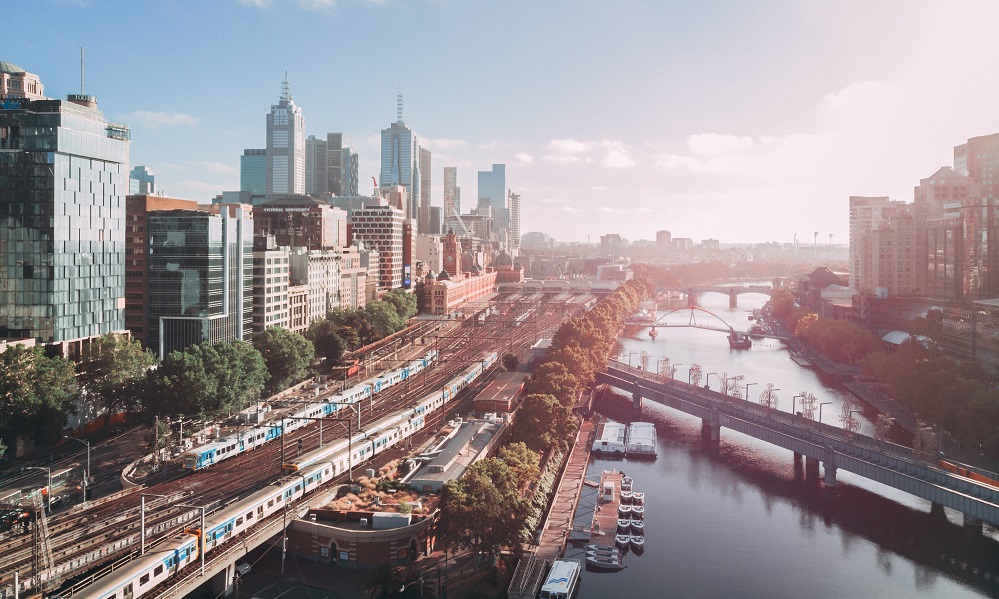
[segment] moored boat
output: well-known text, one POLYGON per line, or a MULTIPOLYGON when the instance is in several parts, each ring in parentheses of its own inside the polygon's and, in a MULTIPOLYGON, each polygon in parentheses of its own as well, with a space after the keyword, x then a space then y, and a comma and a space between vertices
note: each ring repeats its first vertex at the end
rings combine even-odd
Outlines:
POLYGON ((586 551, 585 554, 586 556, 607 557, 620 557, 622 552, 616 547, 609 547, 609 548, 601 550, 586 551))
POLYGON ((615 537, 615 543, 617 547, 624 548, 628 547, 630 540, 630 534, 617 534, 615 537))
POLYGON ((644 531, 644 520, 632 518, 629 522, 629 528, 632 533, 642 534, 644 531))
POLYGON ((617 524, 617 532, 628 532, 631 528, 631 519, 624 518, 618 519, 617 524))
POLYGON ((640 505, 635 506, 631 506, 631 517, 634 521, 634 519, 644 519, 644 506, 640 505))
POLYGON ((633 485, 633 478, 628 476, 623 476, 621 483, 621 489, 627 491, 632 491, 633 485))
POLYGON ((622 504, 618 506, 618 514, 619 518, 628 518, 632 511, 632 505, 622 504))
POLYGON ((587 552, 615 552, 619 553, 618 548, 612 545, 603 545, 593 543, 584 545, 584 550, 587 552))
POLYGON ((620 500, 622 504, 631 504, 633 500, 632 493, 630 490, 626 490, 622 489, 620 493, 620 500))
POLYGON ((604 570, 617 571, 623 569, 623 563, 619 557, 608 557, 587 555, 585 559, 586 566, 604 570))
POLYGON ((631 503, 635 505, 643 505, 645 496, 644 492, 631 492, 631 499, 632 499, 631 503))
POLYGON ((637 550, 644 548, 645 539, 643 535, 639 535, 631 534, 629 540, 629 544, 637 550))

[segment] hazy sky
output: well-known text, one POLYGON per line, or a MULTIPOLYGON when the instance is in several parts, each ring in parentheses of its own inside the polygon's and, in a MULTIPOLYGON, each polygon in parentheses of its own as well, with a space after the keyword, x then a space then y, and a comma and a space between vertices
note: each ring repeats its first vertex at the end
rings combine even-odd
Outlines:
POLYGON ((441 205, 443 166, 457 166, 464 209, 476 203, 476 171, 506 162, 508 186, 523 196, 522 231, 545 231, 560 240, 585 241, 613 231, 631 239, 652 239, 658 229, 670 229, 675 237, 718 238, 723 242, 811 240, 817 230, 822 242, 846 243, 849 195, 886 195, 911 202, 913 185, 952 161, 952 148, 969 138, 999 131, 999 71, 994 41, 999 1, 630 1, 218 0, 204 1, 0 0, 0 57, 40 76, 50 98, 79 92, 79 46, 86 47, 86 93, 95 94, 107 118, 132 126, 131 163, 151 166, 161 188, 174 197, 204 200, 238 187, 241 150, 265 146, 265 115, 279 98, 285 70, 312 136, 342 130, 360 155, 360 190, 366 194, 379 170, 380 130, 395 120, 397 92, 403 89, 406 121, 433 154, 433 203, 441 205))

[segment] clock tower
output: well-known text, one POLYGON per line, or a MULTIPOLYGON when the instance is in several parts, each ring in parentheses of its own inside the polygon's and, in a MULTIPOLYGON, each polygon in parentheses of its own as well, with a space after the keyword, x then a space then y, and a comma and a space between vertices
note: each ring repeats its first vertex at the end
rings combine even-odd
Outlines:
POLYGON ((461 244, 453 230, 450 230, 444 239, 442 255, 443 259, 443 269, 450 275, 453 281, 460 278, 461 266, 461 244))

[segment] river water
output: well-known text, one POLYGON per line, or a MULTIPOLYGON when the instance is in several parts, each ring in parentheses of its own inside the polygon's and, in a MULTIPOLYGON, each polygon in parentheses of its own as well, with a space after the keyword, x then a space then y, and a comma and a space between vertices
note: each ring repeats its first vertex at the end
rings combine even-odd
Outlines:
MULTIPOLYGON (((999 596, 999 543, 995 529, 987 528, 986 535, 970 535, 961 528, 959 513, 931 514, 928 502, 840 470, 836 487, 826 488, 796 472, 790 452, 723 428, 717 456, 701 446, 700 421, 646 400, 642 419, 657 423, 659 455, 656 461, 593 459, 587 477, 598 481, 601 469, 621 469, 635 479, 635 489, 646 493, 646 546, 643 554, 625 556, 626 569, 616 573, 584 572, 579 598, 624 597, 810 597, 947 598, 999 596)), ((648 353, 650 371, 665 356, 679 366, 675 378, 686 379, 690 363, 700 364, 703 372, 742 374, 750 385, 750 400, 756 401, 767 382, 780 389, 778 409, 791 412, 791 397, 807 390, 829 405, 823 406, 822 422, 837 424, 846 392, 824 384, 813 370, 796 365, 777 341, 757 340, 751 350, 731 350, 723 333, 687 328, 663 328, 655 341, 648 336, 648 328, 628 327, 619 343, 623 360, 638 365, 643 351, 648 353)), ((727 295, 705 294, 698 303, 738 329, 747 329, 749 313, 767 300, 763 295, 739 295, 739 309, 729 310, 727 295)), ((604 401, 599 411, 614 419, 625 421, 632 413, 613 401, 604 401)), ((588 523, 587 508, 595 494, 591 489, 583 496, 576 524, 588 523)), ((670 322, 688 322, 689 312, 670 315, 670 322)), ((863 419, 861 433, 872 434, 871 421, 863 419)), ((582 559, 581 550, 569 548, 567 556, 582 559)), ((697 314, 698 323, 711 324, 709 316, 697 314)), ((719 375, 711 376, 711 388, 718 390, 719 375)))

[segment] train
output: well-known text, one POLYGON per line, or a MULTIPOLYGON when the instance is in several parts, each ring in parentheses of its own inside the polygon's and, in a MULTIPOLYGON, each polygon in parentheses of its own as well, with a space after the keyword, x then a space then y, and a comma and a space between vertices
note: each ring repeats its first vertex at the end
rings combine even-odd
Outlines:
POLYGON ((283 510, 287 505, 311 493, 349 468, 363 463, 406 439, 426 426, 428 416, 434 409, 439 409, 496 363, 498 358, 497 352, 489 352, 449 381, 441 388, 423 397, 412 405, 383 418, 353 436, 349 454, 346 441, 339 441, 304 455, 284 466, 291 473, 243 499, 226 506, 206 518, 203 530, 199 524, 155 546, 139 557, 74 593, 73 599, 137 599, 180 571, 197 563, 203 546, 206 554, 238 537, 260 521, 283 510))
POLYGON ((963 464, 942 460, 938 460, 938 466, 942 469, 962 477, 968 478, 982 484, 994 487, 999 489, 999 479, 989 477, 970 469, 963 464))
POLYGON ((309 424, 309 419, 329 416, 348 405, 355 405, 429 368, 437 359, 437 350, 430 350, 420 357, 410 361, 399 368, 379 375, 302 408, 289 416, 273 422, 262 423, 255 427, 184 452, 181 456, 182 467, 194 471, 205 469, 222 461, 253 449, 309 424))

